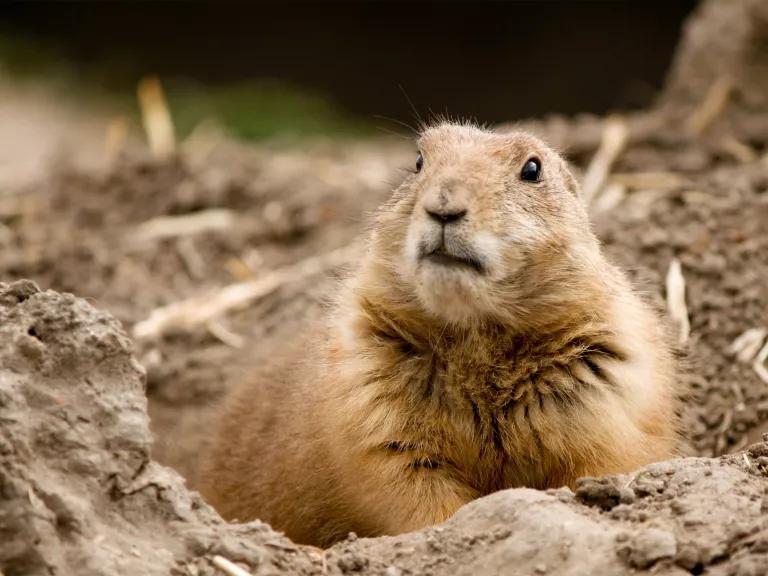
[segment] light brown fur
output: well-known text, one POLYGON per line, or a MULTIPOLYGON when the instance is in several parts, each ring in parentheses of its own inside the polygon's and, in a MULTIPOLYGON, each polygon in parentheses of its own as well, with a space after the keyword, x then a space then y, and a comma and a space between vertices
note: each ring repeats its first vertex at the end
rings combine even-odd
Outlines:
POLYGON ((424 158, 423 171, 408 177, 379 212, 366 255, 355 274, 344 285, 315 346, 299 345, 293 359, 268 375, 246 382, 229 398, 213 448, 205 460, 204 496, 227 518, 262 519, 299 542, 326 546, 353 531, 361 535, 395 534, 445 520, 465 502, 497 490, 518 486, 545 488, 572 485, 579 476, 624 472, 673 455, 676 443, 676 374, 659 320, 632 290, 622 274, 604 259, 578 196, 577 185, 561 158, 539 140, 525 133, 495 134, 470 126, 445 124, 426 129, 419 142, 424 158), (476 260, 481 270, 437 263, 424 256, 440 239, 448 253, 476 260), (424 210, 468 210, 462 221, 445 225, 445 232, 424 210), (520 181, 520 169, 531 156, 541 160, 543 178, 537 183, 520 181))

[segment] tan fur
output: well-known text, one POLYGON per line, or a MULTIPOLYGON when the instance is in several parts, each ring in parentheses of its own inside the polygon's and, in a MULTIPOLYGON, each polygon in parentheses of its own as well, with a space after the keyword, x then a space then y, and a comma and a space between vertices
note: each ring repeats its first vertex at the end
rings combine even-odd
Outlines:
POLYGON ((213 448, 205 460, 204 496, 227 518, 262 519, 299 542, 325 546, 354 531, 361 535, 395 534, 444 520, 467 501, 500 489, 518 486, 545 488, 572 485, 579 476, 632 471, 643 464, 672 456, 676 445, 676 375, 663 332, 653 312, 636 296, 621 273, 604 259, 593 235, 574 180, 561 158, 538 139, 524 133, 497 135, 471 126, 444 124, 426 130, 418 143, 425 159, 422 172, 408 177, 379 212, 367 253, 355 275, 344 284, 326 327, 273 373, 246 382, 229 398, 213 448), (482 273, 467 267, 436 264, 421 255, 442 234, 444 249, 482 262, 482 273), (441 230, 424 209, 467 209, 466 218, 441 230), (544 177, 537 183, 520 181, 520 170, 529 157, 540 158, 544 177))

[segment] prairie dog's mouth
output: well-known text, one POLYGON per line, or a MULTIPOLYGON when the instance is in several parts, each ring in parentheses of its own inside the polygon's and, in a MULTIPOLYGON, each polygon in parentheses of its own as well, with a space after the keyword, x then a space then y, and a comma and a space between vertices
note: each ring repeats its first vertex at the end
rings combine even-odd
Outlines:
POLYGON ((479 273, 484 273, 484 266, 480 260, 468 254, 457 254, 449 252, 443 245, 431 251, 426 251, 422 252, 421 259, 441 266, 459 268, 469 269, 479 273))

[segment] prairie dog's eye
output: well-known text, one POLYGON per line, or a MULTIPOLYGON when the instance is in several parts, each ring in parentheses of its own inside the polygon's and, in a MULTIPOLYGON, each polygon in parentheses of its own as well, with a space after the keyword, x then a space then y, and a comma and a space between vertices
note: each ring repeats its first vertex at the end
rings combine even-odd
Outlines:
POLYGON ((525 163, 521 171, 520 177, 522 181, 537 182, 540 180, 541 170, 541 162, 536 158, 530 158, 525 163))
POLYGON ((420 172, 423 166, 424 160, 422 155, 420 151, 417 156, 416 163, 416 173, 420 172))

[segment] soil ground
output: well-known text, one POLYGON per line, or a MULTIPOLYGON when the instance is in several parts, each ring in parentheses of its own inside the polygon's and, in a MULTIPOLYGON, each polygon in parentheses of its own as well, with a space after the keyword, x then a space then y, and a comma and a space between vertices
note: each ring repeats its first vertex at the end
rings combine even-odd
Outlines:
MULTIPOLYGON (((100 488, 116 477, 120 494, 133 494, 127 485, 145 477, 172 509, 164 519, 146 511, 154 499, 114 513, 140 531, 158 525, 170 557, 154 561, 187 574, 211 569, 206 555, 217 549, 264 573, 330 571, 382 573, 490 573, 523 557, 526 573, 581 573, 657 567, 682 573, 762 573, 766 567, 765 478, 768 450, 762 443, 734 457, 687 459, 653 466, 633 476, 584 482, 576 492, 505 491, 464 509, 446 525, 404 537, 346 541, 322 556, 284 541, 263 527, 226 526, 184 489, 179 478, 149 460, 146 419, 124 421, 120 414, 142 413, 141 377, 130 358, 131 349, 145 370, 154 459, 177 470, 195 488, 197 456, 210 431, 215 409, 227 389, 320 314, 344 266, 283 285, 215 324, 129 342, 117 326, 86 303, 19 284, 3 288, 6 344, 28 359, 13 367, 10 351, 3 367, 13 391, 35 375, 51 379, 59 368, 79 402, 85 398, 75 360, 95 367, 95 397, 110 400, 116 416, 85 435, 83 450, 103 451, 102 437, 124 440, 135 425, 141 440, 118 449, 130 460, 95 482, 100 488), (104 366, 95 354, 93 332, 109 336, 104 366), (53 335, 49 342, 28 331, 40 321, 53 335), (108 379, 123 383, 125 398, 109 390, 108 379), (186 524, 169 528, 167 519, 180 516, 186 524), (529 534, 510 544, 508 536, 522 530, 529 534)), ((220 138, 188 141, 177 157, 161 162, 131 151, 98 170, 61 163, 42 179, 0 196, 0 280, 30 279, 57 292, 71 292, 115 316, 129 332, 156 309, 193 296, 208 295, 234 282, 265 277, 271 271, 360 241, 372 210, 386 198, 416 154, 411 140, 393 138, 342 143, 314 142, 299 148, 247 147, 220 138), (229 211, 226 228, 167 238, 143 238, 146 223, 156 218, 201 213, 215 209, 229 211)), ((766 120, 757 94, 763 89, 750 47, 766 45, 768 12, 759 2, 744 3, 758 16, 744 24, 743 6, 721 15, 721 4, 708 2, 689 26, 665 96, 654 110, 625 117, 630 142, 612 167, 612 183, 623 184, 624 196, 612 205, 598 203, 592 219, 606 251, 665 314, 664 278, 674 257, 682 263, 691 329, 684 351, 691 396, 685 407, 686 454, 703 457, 732 453, 758 441, 768 428, 768 386, 749 362, 738 361, 729 347, 747 329, 768 327, 768 132, 754 129, 766 120), (704 130, 692 130, 690 122, 705 104, 710 89, 692 90, 689 85, 713 86, 719 69, 733 70, 729 99, 704 130), (702 45, 699 38, 742 22, 727 51, 702 45), (720 68, 697 64, 705 47, 724 63, 720 68)), ((557 145, 582 174, 600 145, 604 118, 581 117, 520 123, 557 145)), ((64 527, 55 538, 68 539, 67 525, 109 525, 98 511, 116 504, 105 501, 81 514, 69 504, 89 498, 75 487, 59 507, 53 482, 42 487, 17 449, 13 467, 31 488, 48 510, 60 510, 64 527)), ((55 554, 72 555, 62 543, 57 552, 2 556, 8 575, 14 566, 68 566, 55 554)), ((51 400, 40 383, 38 391, 5 404, 50 413, 51 400)), ((46 454, 44 464, 63 474, 77 474, 65 460, 64 455, 46 454)), ((151 542, 135 533, 137 556, 150 554, 151 542)), ((93 563, 93 572, 137 563, 93 563)), ((94 416, 83 408, 84 423, 94 416)))

